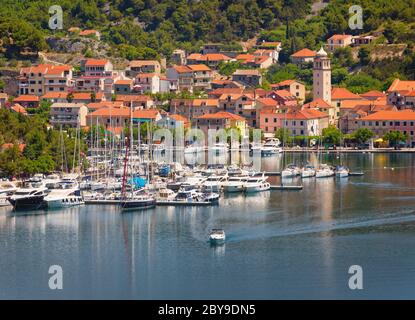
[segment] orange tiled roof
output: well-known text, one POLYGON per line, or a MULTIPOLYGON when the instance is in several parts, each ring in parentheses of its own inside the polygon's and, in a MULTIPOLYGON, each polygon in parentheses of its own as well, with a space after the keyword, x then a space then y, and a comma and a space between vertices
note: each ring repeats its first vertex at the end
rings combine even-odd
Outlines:
POLYGON ((303 108, 320 108, 318 107, 325 108, 332 108, 332 106, 328 103, 322 99, 320 98, 319 98, 309 102, 311 103, 304 104, 303 108))
POLYGON ((121 80, 117 80, 115 83, 115 85, 131 85, 133 82, 133 80, 129 79, 119 79, 121 80))
MULTIPOLYGON (((108 108, 101 108, 93 112, 88 116, 93 117, 104 117, 102 116, 120 117, 129 118, 131 114, 130 113, 130 108, 126 107, 122 108, 106 107, 108 108)), ((132 116, 134 118, 152 119, 156 119, 159 114, 159 111, 155 109, 147 109, 143 110, 137 110, 133 111, 132 116)))
POLYGON ((105 59, 88 59, 85 64, 85 66, 105 66, 109 61, 105 59))
POLYGON ((399 79, 395 79, 391 85, 388 89, 387 92, 400 91, 405 91, 403 90, 411 91, 415 90, 415 81, 404 81, 399 79))
POLYGON ((130 61, 129 66, 132 67, 140 67, 150 65, 159 65, 159 62, 155 60, 132 60, 134 61, 130 61))
POLYGON ((215 95, 220 96, 223 94, 240 93, 241 93, 245 90, 242 88, 219 88, 214 90, 213 90, 209 92, 209 95, 215 95))
POLYGON ((66 99, 68 95, 68 93, 66 92, 49 92, 42 96, 41 95, 41 99, 66 99))
POLYGON ((130 102, 130 101, 137 102, 145 102, 150 101, 153 99, 149 96, 145 95, 117 95, 115 100, 117 101, 130 102))
POLYGON ((285 80, 275 84, 271 84, 271 88, 276 87, 283 86, 287 86, 292 84, 293 83, 298 82, 298 81, 290 79, 289 80, 285 80))
POLYGON ((72 66, 66 65, 63 65, 59 66, 53 66, 47 69, 46 71, 46 75, 57 75, 61 74, 66 71, 70 71, 72 68, 72 66))
POLYGON ((265 106, 271 106, 273 107, 278 106, 278 102, 271 98, 258 98, 257 101, 258 102, 265 106))
POLYGON ((376 90, 372 90, 370 91, 369 91, 360 95, 360 96, 365 98, 368 97, 385 97, 386 95, 386 94, 380 91, 376 90))
POLYGON ((314 57, 316 56, 316 52, 306 48, 305 48, 298 51, 291 55, 293 57, 305 58, 306 57, 314 57))
POLYGON ((15 112, 17 113, 21 113, 25 115, 27 115, 27 113, 26 109, 22 106, 19 104, 17 103, 13 105, 10 109, 15 112))
POLYGON ((289 91, 285 90, 276 90, 272 92, 281 97, 293 97, 293 93, 292 95, 289 91))
POLYGON ((39 102, 39 97, 34 95, 20 95, 20 96, 14 99, 13 102, 39 102))
POLYGON ((332 88, 331 95, 331 99, 334 100, 344 100, 346 99, 351 100, 358 99, 362 99, 360 96, 349 91, 348 89, 338 87, 340 88, 332 88))
POLYGON ((255 56, 251 54, 240 54, 236 56, 235 59, 238 60, 251 60, 255 58, 255 56))
POLYGON ((200 106, 204 105, 209 106, 218 106, 219 102, 219 100, 217 99, 193 99, 193 106, 200 106))
POLYGON ((342 40, 346 39, 350 37, 351 38, 352 36, 350 35, 340 34, 336 34, 332 36, 328 39, 331 40, 342 40))
MULTIPOLYGON (((91 92, 74 92, 73 94, 72 92, 73 98, 73 100, 90 100, 91 98, 91 92)), ((97 100, 102 100, 104 96, 105 95, 101 92, 97 92, 96 94, 95 92, 95 96, 97 100)))
POLYGON ((375 113, 369 115, 358 120, 364 121, 371 120, 405 120, 415 121, 415 113, 411 110, 404 110, 402 111, 379 111, 375 113))
POLYGON ((194 118, 201 119, 227 119, 239 121, 246 121, 245 118, 235 114, 223 111, 212 114, 207 114, 194 118))
POLYGON ((170 114, 169 117, 177 121, 181 121, 185 123, 189 122, 189 120, 185 117, 181 115, 177 114, 170 114))
POLYGON ((307 120, 316 119, 327 118, 328 114, 325 113, 318 110, 310 109, 303 109, 305 110, 300 110, 290 111, 286 113, 275 113, 275 110, 266 110, 260 113, 270 114, 268 113, 274 113, 274 117, 284 120, 307 120))
POLYGON ((188 69, 189 68, 193 71, 211 71, 211 69, 210 68, 203 64, 198 64, 196 65, 188 65, 188 69))

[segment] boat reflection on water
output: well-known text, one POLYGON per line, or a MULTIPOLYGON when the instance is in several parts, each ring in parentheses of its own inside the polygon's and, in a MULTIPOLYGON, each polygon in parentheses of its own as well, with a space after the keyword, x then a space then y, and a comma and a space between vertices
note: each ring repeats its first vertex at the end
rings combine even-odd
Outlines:
POLYGON ((212 252, 212 255, 216 257, 224 257, 226 252, 226 245, 225 243, 219 244, 214 244, 210 243, 210 247, 212 252))

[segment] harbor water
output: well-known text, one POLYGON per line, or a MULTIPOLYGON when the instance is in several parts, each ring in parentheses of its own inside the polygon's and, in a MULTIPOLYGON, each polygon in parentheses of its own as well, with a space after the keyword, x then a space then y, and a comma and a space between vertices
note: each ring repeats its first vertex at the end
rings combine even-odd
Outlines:
MULTIPOLYGON (((375 299, 415 298, 415 154, 359 154, 324 154, 324 162, 335 165, 341 162, 354 171, 363 171, 365 175, 345 178, 301 179, 287 180, 287 184, 301 184, 305 187, 300 191, 269 191, 245 196, 241 194, 222 197, 218 206, 200 207, 159 207, 144 211, 121 213, 115 206, 87 205, 58 211, 12 212, 11 207, 0 208, 0 299, 280 299, 375 299), (48 272, 51 265, 61 266, 63 271, 63 290, 50 290, 48 283, 51 276, 48 272), (349 268, 353 265, 361 266, 363 273, 363 290, 349 289, 349 268), (226 244, 213 246, 208 242, 208 234, 212 228, 223 228, 226 233, 226 244)), ((304 162, 309 155, 300 153, 263 157, 262 169, 266 171, 280 171, 283 163, 304 162)), ((279 177, 270 177, 272 184, 280 184, 279 177)))

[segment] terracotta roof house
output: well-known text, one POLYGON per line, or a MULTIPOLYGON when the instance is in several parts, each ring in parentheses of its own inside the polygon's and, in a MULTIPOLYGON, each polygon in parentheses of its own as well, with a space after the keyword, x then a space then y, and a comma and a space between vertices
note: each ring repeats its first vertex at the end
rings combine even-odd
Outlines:
POLYGON ((359 128, 367 128, 373 131, 377 137, 383 137, 387 132, 394 131, 398 131, 408 136, 408 140, 406 141, 406 145, 413 147, 415 146, 415 112, 411 110, 403 110, 401 111, 381 111, 373 113, 359 119, 356 119, 359 128))
POLYGON ((25 108, 19 104, 17 103, 13 105, 10 108, 11 111, 16 113, 20 113, 24 115, 28 115, 28 114, 25 108))
POLYGON ((250 87, 256 87, 261 85, 262 83, 262 74, 257 70, 247 70, 239 69, 241 70, 236 70, 232 75, 232 80, 240 83, 243 85, 250 87))
POLYGON ((37 108, 39 105, 40 99, 38 96, 32 95, 21 95, 19 96, 13 100, 13 103, 17 103, 26 108, 37 108))
POLYGON ((305 48, 296 52, 290 56, 290 59, 292 63, 297 65, 300 66, 308 63, 312 63, 313 62, 316 55, 316 52, 306 48, 305 48))
POLYGON ((329 123, 329 118, 327 114, 318 110, 310 109, 305 109, 301 110, 292 110, 283 114, 277 110, 265 110, 260 113, 260 128, 265 132, 263 133, 274 134, 279 128, 284 128, 289 131, 290 134, 294 136, 302 136, 306 135, 309 136, 320 135, 323 129, 328 127, 329 123))
POLYGON ((337 49, 339 48, 343 48, 351 45, 353 41, 353 39, 352 35, 338 34, 336 34, 332 36, 327 40, 327 48, 329 52, 333 52, 337 49))
POLYGON ((301 104, 305 99, 305 86, 304 84, 300 82, 295 80, 290 79, 288 80, 282 81, 276 84, 271 84, 271 88, 274 90, 286 90, 288 91, 297 98, 300 102, 301 104))

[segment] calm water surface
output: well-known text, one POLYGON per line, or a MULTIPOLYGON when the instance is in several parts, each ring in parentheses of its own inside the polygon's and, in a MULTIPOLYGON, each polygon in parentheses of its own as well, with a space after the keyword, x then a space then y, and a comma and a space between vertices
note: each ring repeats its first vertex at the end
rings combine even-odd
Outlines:
MULTIPOLYGON (((239 195, 222 198, 219 207, 199 208, 186 208, 162 207, 143 212, 119 214, 113 206, 89 206, 33 215, 15 216, 9 208, 0 208, 0 298, 71 299, 293 299, 354 298, 358 299, 379 298, 415 298, 415 154, 352 154, 343 156, 343 162, 355 171, 364 170, 364 177, 351 177, 340 180, 333 178, 303 181, 304 190, 300 192, 288 192, 272 191, 246 197, 239 195), (362 266, 364 273, 364 289, 351 291, 348 287, 349 267, 356 264, 362 266), (64 287, 62 291, 48 289, 49 275, 48 270, 51 265, 61 265, 64 273, 64 287), (209 230, 216 227, 224 228, 228 238, 227 244, 212 248, 207 241, 209 230)), ((271 171, 281 170, 282 155, 263 159, 264 169, 271 171)), ((288 154, 284 162, 305 161, 308 156, 304 154, 288 154)), ((335 155, 326 155, 325 162, 336 164, 341 160, 335 155)), ((299 184, 295 179, 286 183, 299 184)), ((273 178, 276 184, 279 178, 273 178)))

